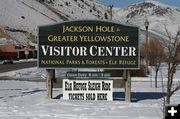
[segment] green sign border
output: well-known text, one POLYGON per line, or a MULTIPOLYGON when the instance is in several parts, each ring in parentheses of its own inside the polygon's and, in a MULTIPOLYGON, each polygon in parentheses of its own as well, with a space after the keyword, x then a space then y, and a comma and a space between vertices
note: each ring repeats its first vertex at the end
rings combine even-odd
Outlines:
POLYGON ((38 58, 37 67, 40 68, 55 69, 63 68, 64 69, 83 69, 87 68, 92 69, 140 69, 140 52, 139 33, 140 29, 139 31, 139 27, 127 25, 121 24, 114 22, 102 20, 73 20, 71 21, 67 21, 59 23, 49 25, 39 26, 38 29, 38 50, 37 54, 38 58), (93 22, 91 23, 96 22, 100 22, 113 25, 120 25, 126 27, 133 28, 137 28, 138 34, 137 32, 138 36, 136 37, 138 37, 137 41, 138 45, 137 50, 138 48, 138 53, 137 55, 139 56, 136 56, 138 59, 137 63, 138 61, 137 67, 127 68, 125 64, 123 67, 109 67, 111 68, 105 67, 81 67, 78 65, 70 67, 71 66, 67 67, 63 66, 59 67, 61 66, 56 67, 50 66, 42 67, 40 64, 39 51, 40 53, 39 48, 40 50, 39 46, 40 46, 39 42, 40 38, 39 34, 41 27, 49 27, 53 26, 58 25, 69 23, 73 23, 71 22, 93 22))

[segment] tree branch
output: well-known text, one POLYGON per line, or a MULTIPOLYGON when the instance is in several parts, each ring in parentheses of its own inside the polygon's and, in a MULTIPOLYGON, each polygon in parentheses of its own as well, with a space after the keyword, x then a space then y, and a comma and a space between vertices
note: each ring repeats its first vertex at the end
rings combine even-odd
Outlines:
POLYGON ((180 82, 179 82, 177 87, 171 91, 170 95, 172 95, 177 91, 180 89, 180 82))

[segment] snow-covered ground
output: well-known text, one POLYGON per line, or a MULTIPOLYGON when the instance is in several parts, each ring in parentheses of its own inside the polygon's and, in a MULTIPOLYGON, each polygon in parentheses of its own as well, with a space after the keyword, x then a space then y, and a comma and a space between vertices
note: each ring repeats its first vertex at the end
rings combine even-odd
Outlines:
MULTIPOLYGON (((120 88, 115 88, 113 94, 114 101, 68 101, 62 99, 62 88, 55 88, 53 92, 54 92, 53 97, 55 98, 50 100, 46 98, 46 86, 45 82, 17 81, 19 80, 0 80, 0 119, 160 119, 162 116, 162 112, 163 96, 166 94, 162 92, 162 86, 159 77, 158 88, 154 89, 154 80, 152 80, 153 87, 151 84, 150 78, 144 78, 136 77, 132 79, 132 103, 124 102, 124 89, 120 88)), ((27 69, 19 70, 11 72, 0 74, 0 76, 7 76, 19 78, 17 74, 21 74, 22 78, 32 79, 41 78, 42 74, 45 74, 45 70, 41 69, 33 68, 29 68, 27 69), (24 72, 30 72, 25 75, 24 72)), ((180 90, 174 94, 172 98, 171 103, 176 104, 180 103, 180 90)), ((176 80, 180 80, 179 73, 179 69, 176 73, 176 80)), ((163 75, 164 79, 167 79, 164 73, 163 75)), ((164 85, 166 88, 166 81, 164 81, 164 85)), ((57 72, 62 72, 62 70, 58 70, 57 72)), ((59 76, 62 76, 62 74, 58 73, 59 76)), ((163 73, 166 71, 163 69, 163 73)))
MULTIPOLYGON (((130 119, 128 118, 135 119, 160 119, 162 115, 162 110, 163 95, 161 87, 157 89, 151 88, 149 82, 132 82, 132 97, 133 103, 128 103, 123 101, 123 89, 114 89, 114 98, 120 100, 110 101, 69 101, 61 99, 62 89, 54 89, 54 95, 55 99, 50 100, 46 99, 46 88, 44 82, 38 82, 16 81, 11 81, 5 80, 7 81, 0 81, 0 118, 3 119, 62 119, 130 119)), ((180 97, 180 90, 173 96, 172 103, 180 103, 179 99, 180 97)))
MULTIPOLYGON (((4 76, 5 77, 10 77, 16 79, 23 79, 21 78, 29 80, 34 79, 32 80, 45 79, 46 77, 46 70, 42 68, 33 67, 31 68, 22 69, 20 70, 12 71, 4 73, 0 73, 0 77, 4 76)), ((153 67, 149 67, 149 71, 153 73, 150 73, 148 78, 140 77, 133 77, 132 80, 135 81, 144 81, 142 82, 147 81, 147 82, 156 81, 154 80, 155 74, 155 72, 153 67)), ((164 82, 165 81, 167 81, 167 67, 164 63, 160 70, 158 74, 158 80, 160 83, 163 77, 164 82), (162 77, 161 74, 161 70, 162 72, 162 77)), ((69 70, 67 69, 56 69, 56 77, 61 78, 65 76, 65 73, 69 70)), ((180 81, 180 66, 178 66, 178 67, 175 74, 174 73, 175 77, 174 75, 174 81, 180 81)), ((97 71, 94 69, 79 69, 79 71, 97 71)), ((16 62, 14 63, 19 63, 27 61, 25 60, 21 60, 16 62)), ((33 61, 37 61, 34 59, 29 59, 28 62, 33 61)), ((78 70, 76 69, 71 69, 76 71, 78 70)))
MULTIPOLYGON (((37 61, 37 59, 27 59, 29 60, 23 59, 19 59, 21 60, 14 60, 13 63, 19 63, 30 62, 37 61)), ((3 61, 0 61, 0 64, 3 64, 3 61)))

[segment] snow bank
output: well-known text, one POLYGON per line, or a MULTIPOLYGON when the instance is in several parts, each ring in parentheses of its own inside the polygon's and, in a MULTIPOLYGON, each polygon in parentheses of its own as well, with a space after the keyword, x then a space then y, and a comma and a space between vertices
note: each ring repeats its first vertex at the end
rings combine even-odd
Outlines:
MULTIPOLYGON (((0 80, 0 118, 3 119, 62 119, 119 119, 158 119, 162 117, 162 96, 163 96, 161 87, 155 89, 150 87, 149 82, 132 82, 132 97, 133 103, 128 103, 124 102, 123 89, 114 89, 114 95, 119 100, 113 101, 68 101, 62 99, 62 89, 54 89, 54 97, 57 99, 50 100, 46 99, 46 86, 44 82, 38 82, 16 81, 4 81, 0 80)), ((180 94, 180 90, 173 96, 172 101, 174 103, 179 103, 180 94)))

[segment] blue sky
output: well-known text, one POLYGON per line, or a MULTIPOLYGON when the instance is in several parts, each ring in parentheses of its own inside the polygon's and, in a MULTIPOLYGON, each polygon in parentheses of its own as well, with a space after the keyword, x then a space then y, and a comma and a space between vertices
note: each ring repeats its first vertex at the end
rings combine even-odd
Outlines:
MULTIPOLYGON (((126 7, 131 4, 146 1, 144 0, 97 0, 101 3, 107 5, 111 5, 112 4, 117 7, 126 7)), ((179 7, 180 7, 180 0, 156 0, 154 1, 158 1, 162 3, 174 6, 179 7)))

